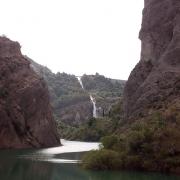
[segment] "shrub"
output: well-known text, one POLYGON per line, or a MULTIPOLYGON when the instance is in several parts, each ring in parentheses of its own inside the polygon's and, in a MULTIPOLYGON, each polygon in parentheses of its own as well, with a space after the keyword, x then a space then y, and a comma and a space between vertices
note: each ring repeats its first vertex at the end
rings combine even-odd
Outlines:
POLYGON ((134 169, 138 170, 142 169, 142 163, 143 161, 140 156, 136 155, 130 155, 132 156, 127 156, 126 159, 126 161, 124 161, 124 167, 128 169, 134 169))
POLYGON ((91 151, 84 155, 84 156, 82 160, 82 167, 87 169, 100 170, 116 170, 121 168, 122 164, 121 158, 117 152, 111 150, 107 150, 103 149, 104 150, 91 151))
POLYGON ((104 148, 107 149, 113 149, 113 147, 118 141, 118 140, 117 136, 112 135, 110 136, 106 136, 101 139, 101 141, 103 145, 104 148))

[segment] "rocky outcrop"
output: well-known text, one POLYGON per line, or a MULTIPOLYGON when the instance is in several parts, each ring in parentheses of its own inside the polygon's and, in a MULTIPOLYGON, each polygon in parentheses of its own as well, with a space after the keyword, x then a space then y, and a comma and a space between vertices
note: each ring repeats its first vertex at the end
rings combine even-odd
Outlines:
POLYGON ((132 72, 126 85, 124 92, 124 110, 126 119, 136 119, 145 117, 153 112, 157 110, 164 111, 171 105, 176 104, 180 109, 180 40, 180 0, 145 0, 145 7, 143 13, 143 17, 142 28, 139 36, 142 42, 141 60, 136 66, 132 72))
POLYGON ((18 42, 14 42, 10 40, 5 37, 0 37, 0 148, 9 148, 46 147, 54 146, 60 144, 58 136, 56 130, 55 123, 52 116, 51 109, 49 102, 49 96, 47 88, 45 83, 30 67, 30 62, 22 55, 20 50, 20 46, 18 42))

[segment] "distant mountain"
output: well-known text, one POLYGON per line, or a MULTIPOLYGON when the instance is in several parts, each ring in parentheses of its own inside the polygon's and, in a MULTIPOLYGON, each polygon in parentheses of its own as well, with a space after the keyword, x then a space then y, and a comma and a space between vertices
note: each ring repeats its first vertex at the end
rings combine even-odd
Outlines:
POLYGON ((80 85, 75 75, 72 75, 64 73, 59 73, 55 74, 51 72, 48 68, 38 64, 30 59, 31 63, 31 66, 36 72, 38 74, 42 77, 43 77, 47 84, 49 89, 51 101, 55 118, 58 121, 64 122, 65 124, 72 125, 77 125, 87 121, 92 117, 92 105, 90 101, 88 93, 83 90, 80 85))
POLYGON ((61 134, 63 130, 67 131, 68 127, 78 127, 82 124, 89 122, 89 120, 93 118, 93 105, 90 99, 90 95, 92 95, 96 102, 97 110, 98 117, 109 116, 111 107, 115 104, 118 103, 122 96, 123 89, 125 85, 125 81, 110 79, 96 73, 96 75, 83 75, 81 78, 84 88, 82 88, 80 83, 75 75, 72 75, 64 73, 59 73, 55 74, 51 72, 51 70, 46 67, 42 66, 30 59, 31 62, 31 66, 37 74, 39 74, 47 83, 50 95, 51 103, 53 108, 54 116, 59 125, 61 129, 61 134))

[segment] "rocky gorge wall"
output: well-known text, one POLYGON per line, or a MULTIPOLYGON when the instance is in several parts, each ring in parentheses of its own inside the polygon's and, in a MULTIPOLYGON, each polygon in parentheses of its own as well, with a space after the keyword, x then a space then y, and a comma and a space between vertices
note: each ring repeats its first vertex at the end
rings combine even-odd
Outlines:
POLYGON ((180 0, 145 0, 145 7, 143 11, 143 18, 142 27, 139 36, 142 43, 141 59, 132 72, 126 85, 124 93, 124 105, 125 119, 129 120, 132 119, 136 119, 145 117, 151 114, 156 110, 165 111, 169 106, 176 105, 180 110, 180 0))
POLYGON ((56 128, 54 120, 52 116, 51 108, 49 102, 49 96, 47 88, 45 83, 30 67, 30 62, 22 55, 20 50, 20 46, 18 42, 14 42, 5 37, 0 37, 0 148, 9 148, 46 147, 55 146, 60 144, 58 136, 56 132, 56 128))

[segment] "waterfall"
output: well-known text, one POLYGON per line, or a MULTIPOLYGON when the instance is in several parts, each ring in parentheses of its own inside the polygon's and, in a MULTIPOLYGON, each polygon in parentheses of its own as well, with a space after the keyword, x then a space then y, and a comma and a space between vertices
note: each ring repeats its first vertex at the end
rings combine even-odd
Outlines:
POLYGON ((77 78, 82 88, 83 90, 84 88, 84 87, 80 76, 77 77, 77 78))
MULTIPOLYGON (((92 98, 94 97, 90 94, 89 96, 91 101, 93 105, 93 117, 96 118, 97 118, 97 111, 95 98, 92 98)), ((77 77, 77 78, 83 90, 84 90, 84 87, 80 76, 77 77)))
POLYGON ((93 105, 93 117, 96 118, 97 118, 97 111, 95 97, 94 99, 90 93, 90 99, 93 105))

